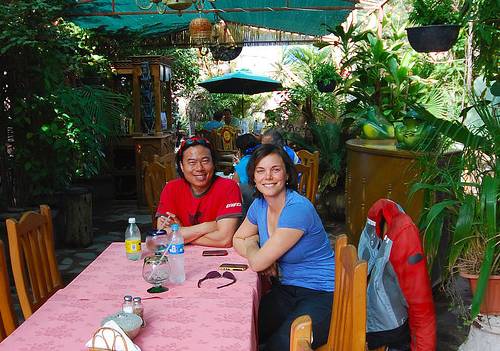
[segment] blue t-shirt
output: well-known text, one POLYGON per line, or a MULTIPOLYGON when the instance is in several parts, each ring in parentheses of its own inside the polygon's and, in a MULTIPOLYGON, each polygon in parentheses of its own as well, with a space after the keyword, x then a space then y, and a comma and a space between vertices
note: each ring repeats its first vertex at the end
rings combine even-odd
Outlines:
POLYGON ((208 131, 215 129, 217 129, 225 125, 224 124, 224 123, 220 121, 212 120, 205 123, 203 128, 208 131))
POLYGON ((296 164, 300 163, 300 159, 293 149, 286 145, 284 146, 283 147, 284 151, 286 152, 294 164, 296 164))
POLYGON ((251 155, 246 155, 240 159, 239 163, 235 165, 235 170, 238 175, 240 184, 248 184, 248 181, 247 166, 251 157, 251 155))
MULTIPOLYGON (((303 287, 316 290, 332 292, 334 290, 335 272, 334 254, 328 238, 318 214, 310 201, 296 192, 288 190, 286 196, 285 205, 278 220, 277 228, 289 228, 301 230, 305 233, 297 243, 282 256, 278 260, 281 284, 290 285, 303 287)), ((261 248, 269 238, 267 227, 267 213, 268 205, 264 198, 259 198, 254 200, 247 213, 247 217, 250 222, 258 226, 260 244, 261 248)))

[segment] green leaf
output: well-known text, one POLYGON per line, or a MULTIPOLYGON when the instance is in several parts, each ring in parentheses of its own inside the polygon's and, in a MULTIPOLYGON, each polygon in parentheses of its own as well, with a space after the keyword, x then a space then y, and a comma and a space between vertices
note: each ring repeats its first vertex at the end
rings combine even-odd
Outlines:
POLYGON ((474 217, 475 209, 475 205, 477 201, 476 197, 472 195, 467 195, 459 210, 455 230, 453 234, 452 239, 449 257, 449 266, 452 267, 454 266, 457 259, 461 253, 464 247, 467 243, 467 238, 471 238, 472 234, 474 217))

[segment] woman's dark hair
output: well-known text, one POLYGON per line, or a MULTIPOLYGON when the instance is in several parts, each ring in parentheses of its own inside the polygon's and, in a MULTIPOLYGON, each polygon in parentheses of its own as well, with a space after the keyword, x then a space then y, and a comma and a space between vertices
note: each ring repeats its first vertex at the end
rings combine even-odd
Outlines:
POLYGON ((283 136, 279 130, 273 128, 273 129, 266 130, 262 135, 263 137, 270 136, 272 140, 272 144, 276 145, 277 146, 282 147, 286 145, 286 142, 283 136))
MULTIPOLYGON (((176 155, 176 163, 177 171, 179 175, 182 179, 186 179, 182 171, 181 166, 183 155, 186 150, 191 147, 195 146, 200 145, 209 149, 214 167, 217 161, 217 154, 214 148, 206 138, 198 137, 194 136, 189 138, 182 141, 179 149, 176 155)), ((214 176, 215 178, 215 171, 214 176)))
POLYGON ((262 197, 263 195, 258 190, 255 183, 254 175, 255 169, 258 163, 265 157, 271 154, 276 154, 280 156, 284 162, 285 168, 286 173, 288 177, 286 184, 286 188, 297 191, 298 185, 298 174, 291 159, 281 146, 279 147, 273 144, 263 144, 254 151, 250 160, 247 166, 247 172, 249 180, 249 184, 253 187, 256 197, 262 197))
POLYGON ((216 111, 218 112, 215 112, 213 116, 213 120, 218 121, 222 121, 223 115, 224 114, 220 111, 216 111))
MULTIPOLYGON (((256 147, 259 143, 257 139, 253 134, 247 133, 248 134, 244 134, 237 137, 235 142, 238 149, 241 150, 242 154, 244 155, 249 154, 245 151, 252 149, 256 147)), ((251 152, 249 151, 251 155, 252 150, 251 152)))

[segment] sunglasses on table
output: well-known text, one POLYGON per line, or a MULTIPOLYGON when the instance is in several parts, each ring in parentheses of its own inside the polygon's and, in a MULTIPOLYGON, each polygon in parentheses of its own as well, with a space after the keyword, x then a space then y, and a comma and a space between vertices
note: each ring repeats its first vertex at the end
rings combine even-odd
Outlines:
POLYGON ((198 288, 201 288, 201 283, 206 280, 211 279, 225 278, 228 279, 232 280, 231 282, 221 286, 218 286, 217 289, 223 288, 233 284, 236 283, 236 278, 233 273, 226 271, 221 274, 220 272, 216 271, 211 271, 206 274, 206 276, 198 281, 198 288))

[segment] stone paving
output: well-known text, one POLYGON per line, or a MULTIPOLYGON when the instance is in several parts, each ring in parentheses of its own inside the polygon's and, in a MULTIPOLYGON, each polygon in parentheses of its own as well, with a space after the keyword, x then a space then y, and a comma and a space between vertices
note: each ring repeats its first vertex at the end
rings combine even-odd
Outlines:
MULTIPOLYGON (((138 209, 135 201, 114 201, 110 204, 94 205, 93 227, 94 231, 94 237, 93 244, 85 248, 63 248, 55 250, 65 285, 73 279, 107 247, 111 242, 122 241, 128 218, 135 217, 144 239, 147 231, 151 228, 151 217, 147 209, 138 209)), ((449 308, 449 302, 445 296, 436 290, 435 296, 438 330, 438 351, 455 351, 465 339, 468 331, 468 327, 462 327, 456 312, 449 308)), ((343 222, 330 222, 325 224, 325 228, 329 234, 333 245, 336 236, 346 230, 343 222)), ((467 296, 471 295, 463 281, 459 281, 459 289, 467 296)), ((19 305, 15 299, 15 308, 18 314, 21 315, 19 305)), ((15 295, 15 289, 12 290, 15 295)))

